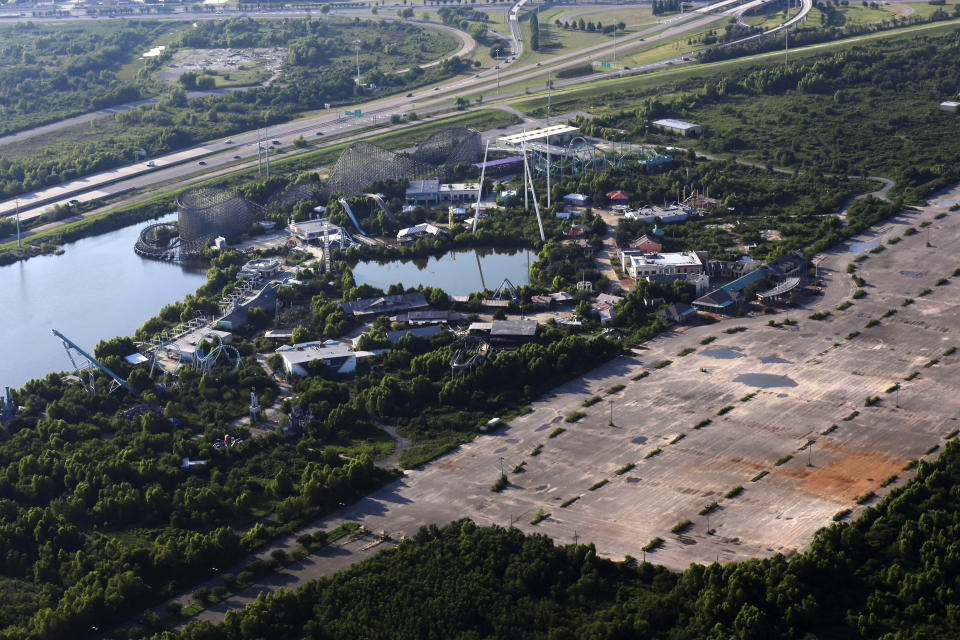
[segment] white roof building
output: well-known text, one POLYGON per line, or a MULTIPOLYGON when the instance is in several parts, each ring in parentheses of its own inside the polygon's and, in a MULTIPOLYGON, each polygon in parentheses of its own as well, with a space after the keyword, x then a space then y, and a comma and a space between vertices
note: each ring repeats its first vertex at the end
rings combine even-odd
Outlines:
POLYGON ((567 125, 553 125, 547 127, 510 135, 502 136, 497 139, 498 144, 517 146, 525 143, 527 144, 535 142, 547 142, 548 138, 550 143, 557 144, 568 142, 579 134, 579 128, 567 125))
POLYGON ((401 229, 397 234, 397 241, 408 240, 412 240, 427 235, 437 235, 445 230, 430 223, 422 223, 411 227, 401 229))
POLYGON ((290 375, 309 376, 307 366, 310 362, 321 360, 339 374, 352 374, 356 369, 358 358, 368 357, 375 354, 364 351, 355 352, 350 345, 333 340, 323 342, 319 341, 285 345, 275 351, 282 357, 284 370, 290 375))
POLYGON ((685 136, 702 132, 702 126, 697 124, 673 119, 662 119, 653 122, 653 124, 671 132, 678 133, 685 136))
POLYGON ((694 252, 668 253, 647 253, 637 250, 625 250, 620 251, 621 264, 630 277, 635 279, 662 276, 697 275, 703 272, 704 266, 699 256, 694 252))

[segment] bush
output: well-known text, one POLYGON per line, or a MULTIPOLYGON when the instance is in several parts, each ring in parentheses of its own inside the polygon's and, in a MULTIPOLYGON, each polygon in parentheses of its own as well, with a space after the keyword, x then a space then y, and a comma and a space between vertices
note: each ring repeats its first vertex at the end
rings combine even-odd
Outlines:
POLYGON ((724 415, 734 409, 735 408, 731 405, 727 405, 718 410, 717 415, 720 416, 724 415))
POLYGON ((689 347, 684 349, 677 353, 678 358, 679 357, 683 357, 690 354, 695 352, 697 350, 689 347))
POLYGON ((491 491, 496 492, 501 492, 507 487, 508 483, 508 479, 506 474, 501 473, 498 477, 494 484, 491 488, 491 491))
POLYGON ((859 331, 855 330, 855 331, 848 333, 846 337, 847 340, 851 340, 855 338, 860 335, 859 331))
POLYGON ((724 497, 728 499, 734 498, 740 495, 744 491, 743 487, 738 485, 727 492, 724 497))
POLYGON ((764 477, 769 474, 769 471, 765 470, 759 473, 751 479, 751 482, 756 482, 758 481, 764 477))
POLYGON ((582 403, 582 407, 589 407, 601 401, 603 399, 599 396, 593 396, 582 403))
POLYGON ((539 455, 542 452, 544 444, 538 444, 532 451, 529 455, 534 457, 539 455))
POLYGON ((635 468, 636 464, 632 462, 624 465, 618 469, 614 472, 618 475, 622 475, 626 473, 635 468))
POLYGON ((594 491, 602 487, 608 483, 609 481, 608 479, 604 479, 602 480, 597 482, 590 486, 589 489, 590 491, 594 491))
POLYGON ((560 435, 566 431, 566 429, 562 427, 557 427, 549 434, 548 438, 554 438, 560 435))
POLYGON ((677 534, 683 533, 693 526, 691 520, 682 520, 672 527, 671 532, 677 534))
POLYGON ((193 600, 202 605, 205 605, 209 601, 211 593, 210 589, 206 587, 199 587, 192 592, 191 596, 193 600))
POLYGON ((545 512, 541 506, 538 511, 535 517, 531 520, 530 524, 535 525, 542 521, 550 516, 550 514, 545 512))
POLYGON ((774 466, 780 466, 791 460, 793 458, 792 454, 788 454, 788 455, 782 457, 777 460, 774 464, 774 466))
POLYGON ((566 416, 565 422, 570 423, 574 423, 587 415, 583 412, 579 411, 575 411, 566 416))
POLYGON ((723 333, 728 334, 734 334, 746 331, 748 327, 742 326, 735 326, 737 327, 732 327, 724 330, 723 333))
POLYGON ((642 371, 642 372, 630 378, 634 381, 638 381, 650 375, 649 371, 642 371))
POLYGON ((836 310, 840 311, 844 311, 845 310, 854 305, 853 304, 853 303, 849 301, 845 301, 845 302, 841 304, 836 307, 836 310))
POLYGON ((834 424, 821 433, 821 435, 828 435, 838 429, 838 425, 834 424))
POLYGON ((575 496, 575 497, 568 499, 562 503, 561 503, 560 507, 562 508, 566 508, 580 499, 581 496, 575 496))
POLYGON ((858 290, 855 290, 852 296, 853 299, 860 299, 866 296, 867 294, 865 290, 861 289, 856 289, 858 290))
POLYGON ((838 522, 843 520, 848 517, 852 510, 848 508, 840 511, 835 514, 832 518, 833 522, 838 522))
POLYGON ((646 455, 644 459, 649 459, 660 454, 662 451, 662 449, 658 448, 651 451, 646 455))
POLYGON ((826 311, 821 311, 811 314, 808 318, 814 320, 823 320, 830 316, 830 312, 826 311))
POLYGON ((719 506, 717 501, 712 501, 712 502, 703 507, 699 512, 699 515, 705 515, 715 510, 719 506))
POLYGON ((672 360, 662 360, 653 365, 655 369, 661 369, 672 364, 672 360))
POLYGON ((683 433, 681 433, 676 436, 670 441, 670 444, 675 444, 684 439, 687 436, 683 433))
POLYGON ((662 546, 664 542, 662 538, 658 537, 655 537, 646 545, 643 548, 644 551, 649 552, 653 551, 658 548, 662 546))
POLYGON ((698 430, 708 425, 712 422, 712 420, 708 418, 701 420, 697 423, 695 424, 693 428, 697 430, 698 430))
POLYGON ((711 343, 716 340, 716 336, 708 336, 701 340, 700 343, 702 345, 707 345, 711 343))

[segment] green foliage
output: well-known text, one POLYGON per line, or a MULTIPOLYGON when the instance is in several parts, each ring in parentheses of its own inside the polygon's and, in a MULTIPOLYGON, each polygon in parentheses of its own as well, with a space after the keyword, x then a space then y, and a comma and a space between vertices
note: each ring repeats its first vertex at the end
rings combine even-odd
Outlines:
POLYGON ((713 421, 709 418, 706 418, 699 421, 695 424, 693 428, 697 430, 698 430, 710 424, 713 421))
POLYGON ((647 552, 651 552, 662 546, 664 542, 662 538, 658 537, 654 537, 648 544, 643 547, 643 550, 647 552))
POLYGON ((500 474, 495 482, 491 487, 491 491, 496 492, 501 492, 508 486, 509 482, 506 474, 500 474))
POLYGON ((734 334, 746 331, 748 327, 742 326, 735 326, 737 327, 732 327, 724 330, 723 333, 728 334, 734 334))
POLYGON ((661 369, 666 367, 672 364, 672 360, 661 360, 654 364, 653 367, 655 369, 661 369))
POLYGON ((848 508, 840 511, 835 514, 831 519, 835 522, 839 522, 847 518, 852 511, 852 510, 848 508))
POLYGON ((752 392, 747 394, 740 399, 740 402, 746 402, 750 400, 756 396, 757 394, 756 392, 752 392))
POLYGON ((751 477, 751 482, 756 482, 763 478, 764 477, 769 474, 769 471, 765 470, 759 473, 752 478, 751 477))
POLYGON ((692 527, 692 522, 689 520, 683 520, 674 525, 671 529, 671 533, 680 534, 685 532, 692 527))
POLYGON ((609 483, 609 479, 603 479, 591 485, 589 488, 590 491, 594 491, 604 486, 609 483))
POLYGON ((570 498, 561 503, 560 507, 563 508, 567 508, 581 498, 581 496, 577 496, 570 498))
POLYGON ((565 416, 565 422, 570 423, 574 423, 587 415, 583 412, 579 411, 575 411, 565 416))
POLYGON ((793 458, 793 456, 789 454, 787 455, 782 457, 777 460, 774 464, 774 466, 780 466, 784 464, 793 458))
POLYGON ((932 293, 932 289, 926 288, 924 288, 918 293, 918 297, 923 297, 931 293, 932 293))
POLYGON ((530 456, 534 457, 539 455, 542 452, 544 444, 539 444, 531 451, 530 456))
POLYGON ((832 433, 838 429, 838 425, 834 424, 833 424, 824 431, 820 433, 822 434, 820 435, 828 435, 832 433))
POLYGON ((734 498, 740 495, 744 491, 743 487, 738 485, 727 492, 724 496, 725 498, 730 499, 734 498))
POLYGON ((867 396, 864 402, 864 406, 869 407, 874 406, 879 403, 880 399, 878 396, 867 396))
POLYGON ((911 381, 915 379, 920 375, 919 371, 914 371, 905 378, 905 381, 911 381))
POLYGON ((549 438, 554 438, 560 435, 566 431, 566 429, 562 427, 558 427, 551 431, 551 432, 548 437, 549 438))
POLYGON ((677 435, 670 441, 670 444, 675 444, 679 442, 685 438, 687 434, 681 433, 677 435))
POLYGON ((945 357, 953 355, 957 351, 957 347, 955 346, 951 346, 944 351, 942 355, 945 357))
POLYGON ((701 346, 702 345, 707 345, 711 343, 716 340, 716 336, 708 336, 704 338, 700 341, 701 346))
POLYGON ((534 518, 530 522, 530 524, 535 525, 551 516, 551 513, 546 513, 542 507, 537 510, 538 511, 534 518))
POLYGON ((852 411, 850 414, 843 418, 843 421, 851 421, 858 416, 860 412, 857 410, 852 411))
POLYGON ((582 404, 583 407, 588 407, 592 406, 597 403, 602 401, 602 398, 599 396, 592 396, 592 397, 584 401, 582 404))
POLYGON ((899 312, 898 311, 897 309, 891 308, 886 311, 882 316, 883 318, 887 318, 892 316, 899 312))
POLYGON ((860 299, 866 296, 867 294, 865 290, 861 289, 856 289, 852 295, 853 300, 854 299, 860 299))
POLYGON ((635 463, 631 462, 624 465, 619 468, 615 471, 616 475, 622 475, 628 472, 636 467, 635 463))
POLYGON ((712 502, 703 507, 698 513, 701 515, 705 515, 717 509, 719 505, 717 501, 712 501, 712 502))
POLYGON ((835 308, 839 311, 843 311, 847 309, 852 306, 853 306, 853 303, 849 301, 845 301, 835 308))
POLYGON ((644 457, 644 459, 649 459, 654 457, 662 453, 662 449, 658 448, 655 449, 647 453, 644 457))
POLYGON ((617 393, 625 388, 625 385, 621 384, 617 384, 606 389, 606 394, 610 395, 617 393))
POLYGON ((860 331, 856 330, 847 334, 846 337, 847 340, 851 340, 859 336, 860 335, 860 331))
POLYGON ((632 377, 631 380, 636 381, 643 380, 641 379, 645 378, 650 375, 650 371, 643 371, 638 374, 632 377))
POLYGON ((687 347, 689 348, 685 348, 679 352, 677 354, 678 357, 683 357, 690 354, 695 352, 696 350, 695 348, 691 348, 687 347))
POLYGON ((721 416, 726 414, 734 409, 734 406, 730 405, 727 405, 718 410, 716 415, 721 416))
POLYGON ((829 311, 819 311, 821 312, 816 312, 810 315, 808 319, 817 320, 824 320, 831 315, 829 311))
POLYGON ((512 473, 516 474, 521 473, 525 471, 526 460, 524 460, 519 463, 512 468, 512 473))

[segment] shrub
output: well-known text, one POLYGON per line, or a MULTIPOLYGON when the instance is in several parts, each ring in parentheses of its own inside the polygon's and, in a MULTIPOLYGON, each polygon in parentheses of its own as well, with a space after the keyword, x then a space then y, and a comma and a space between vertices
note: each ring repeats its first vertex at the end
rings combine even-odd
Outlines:
POLYGON ((900 387, 899 383, 891 386, 886 389, 885 392, 886 394, 892 393, 898 390, 900 387))
POLYGON ((622 475, 626 473, 635 468, 636 464, 632 462, 624 465, 618 469, 614 472, 618 475, 622 475))
POLYGON ((699 515, 705 515, 715 510, 719 506, 716 501, 712 501, 712 502, 703 507, 699 512, 699 515))
POLYGON ((914 303, 914 300, 911 298, 907 298, 901 303, 900 307, 906 307, 914 303))
POLYGON ((671 440, 670 444, 675 444, 682 440, 686 437, 686 434, 682 433, 680 433, 671 440))
POLYGON ((847 309, 852 306, 853 306, 853 303, 849 301, 846 301, 836 307, 836 310, 841 311, 843 311, 847 309))
POLYGON ((697 423, 695 424, 693 428, 697 430, 698 430, 708 425, 712 422, 712 420, 708 418, 701 420, 697 423))
POLYGON ((823 320, 827 318, 831 315, 829 311, 821 311, 811 314, 808 318, 814 320, 823 320))
POLYGON ((896 309, 891 308, 886 311, 882 316, 884 318, 888 318, 894 315, 899 311, 896 309))
POLYGON ((562 427, 558 427, 552 431, 549 435, 548 438, 554 438, 560 435, 566 431, 566 429, 562 427))
POLYGON ((752 392, 747 394, 740 399, 741 402, 746 402, 750 400, 756 396, 757 394, 756 392, 752 392))
POLYGON ((898 475, 894 474, 885 479, 881 484, 881 487, 886 487, 892 484, 898 480, 898 475))
POLYGON ((857 499, 857 504, 861 505, 865 504, 875 497, 875 493, 872 491, 870 491, 857 499))
POLYGON ((847 340, 851 340, 855 338, 860 335, 860 331, 855 331, 848 333, 846 337, 847 340))
POLYGON ((655 369, 661 369, 672 364, 672 360, 662 360, 653 365, 655 369))
POLYGON ((617 393, 625 388, 625 385, 621 384, 617 384, 610 387, 606 390, 607 395, 617 393))
POLYGON ((679 352, 677 354, 678 357, 685 357, 685 356, 695 352, 697 350, 694 348, 687 347, 689 348, 685 348, 679 352))
POLYGON ((867 294, 865 290, 861 289, 856 289, 852 295, 853 300, 854 299, 860 299, 866 296, 867 294))
POLYGON ((647 453, 644 459, 649 459, 660 454, 662 451, 662 449, 658 448, 647 453))
POLYGON ((913 469, 917 467, 919 462, 917 459, 913 459, 906 464, 903 469, 904 471, 908 471, 913 469))
POLYGON ((956 346, 951 346, 943 352, 942 356, 949 356, 954 354, 957 350, 956 346))
POLYGON ((854 410, 853 412, 844 418, 842 419, 845 421, 851 421, 859 415, 860 413, 858 410, 854 410))
POLYGON ((821 435, 828 435, 838 429, 838 425, 834 424, 821 433, 821 435))
POLYGON ((574 423, 587 415, 583 412, 579 411, 575 411, 566 416, 565 422, 570 423, 574 423))
POLYGON ((634 381, 638 381, 650 375, 649 371, 643 371, 630 379, 634 381))
POLYGON ((734 334, 746 331, 748 327, 742 326, 735 326, 737 327, 732 327, 724 330, 723 332, 726 334, 734 334))
POLYGON ((925 368, 929 368, 939 363, 939 358, 936 358, 932 359, 926 363, 924 365, 925 368))
POLYGON ((924 452, 924 455, 929 455, 937 451, 941 447, 938 445, 933 445, 924 452))
POLYGON ((703 338, 700 342, 701 345, 707 345, 711 343, 716 340, 716 336, 710 336, 703 338))
POLYGON ((919 292, 918 295, 919 297, 923 297, 931 293, 932 293, 932 289, 928 288, 925 288, 919 292))
POLYGON ((945 436, 945 439, 948 440, 955 438, 959 433, 960 435, 960 430, 955 429, 949 433, 945 436))
POLYGON ((915 371, 908 375, 905 379, 905 381, 911 381, 920 376, 919 371, 915 371))
POLYGON ((538 511, 535 517, 531 520, 530 524, 535 525, 542 521, 550 516, 550 514, 545 512, 541 506, 538 511))
POLYGON ((608 483, 609 481, 608 479, 604 479, 602 480, 597 482, 590 486, 589 489, 590 491, 594 491, 602 487, 608 483))
POLYGON ((727 405, 718 410, 717 415, 720 416, 724 415, 734 409, 735 408, 731 405, 727 405))
POLYGON ((853 259, 855 263, 860 263, 870 258, 866 255, 862 254, 853 259))
POLYGON ((864 402, 864 406, 871 407, 875 405, 879 402, 880 398, 877 396, 867 396, 864 402))
POLYGON ((759 473, 751 479, 751 482, 756 482, 758 481, 764 477, 769 474, 769 471, 765 470, 759 473))
POLYGON ((524 472, 525 470, 526 461, 524 460, 519 463, 512 469, 512 473, 516 474, 524 472))
POLYGON ((689 520, 682 520, 672 527, 671 532, 678 534, 682 533, 688 530, 692 526, 692 522, 689 520))
POLYGON ((655 537, 646 545, 643 548, 644 551, 650 552, 662 546, 664 542, 662 538, 658 537, 655 537))
POLYGON ((945 278, 940 278, 936 281, 935 286, 943 286, 949 283, 949 280, 945 278))
POLYGON ((734 498, 740 495, 744 491, 743 487, 738 485, 738 486, 733 488, 726 493, 724 497, 728 499, 734 498))
POLYGON ((560 504, 561 508, 566 508, 580 499, 581 496, 575 496, 575 497, 568 499, 562 503, 560 504))
POLYGON ((851 263, 846 266, 846 271, 849 275, 855 273, 856 268, 856 264, 851 263))
POLYGON ((589 407, 601 401, 603 399, 598 396, 593 396, 582 403, 582 407, 589 407))
POLYGON ((902 238, 898 237, 890 238, 887 242, 888 245, 895 245, 900 242, 901 242, 902 238))
POLYGON ((858 287, 862 287, 865 286, 866 282, 862 277, 855 275, 852 278, 854 282, 858 287))
POLYGON ((506 474, 500 474, 494 484, 491 488, 491 491, 496 492, 500 492, 507 487, 508 483, 508 479, 506 474))
POLYGON ((885 247, 881 245, 870 249, 869 253, 873 254, 877 254, 883 252, 885 249, 885 247))
POLYGON ((906 237, 914 235, 918 233, 918 229, 911 227, 904 231, 903 236, 906 237))
POLYGON ((871 319, 866 323, 865 328, 871 328, 875 326, 880 324, 880 320, 873 318, 875 319, 871 319))
POLYGON ((792 454, 788 454, 788 455, 782 457, 777 460, 774 464, 774 466, 780 466, 784 464, 793 458, 792 454))
POLYGON ((847 508, 840 511, 835 514, 831 519, 835 522, 839 522, 845 519, 851 513, 851 509, 847 508))
POLYGON ((542 452, 544 444, 538 444, 532 451, 529 456, 537 456, 542 452))
POLYGON ((211 592, 210 588, 204 587, 199 587, 193 591, 191 595, 192 599, 202 605, 206 604, 210 598, 211 592))

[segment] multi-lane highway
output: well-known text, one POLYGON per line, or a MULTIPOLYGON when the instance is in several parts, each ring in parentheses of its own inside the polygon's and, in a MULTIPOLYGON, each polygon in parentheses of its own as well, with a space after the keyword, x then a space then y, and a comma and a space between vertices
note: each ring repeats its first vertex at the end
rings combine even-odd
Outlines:
MULTIPOLYGON (((268 148, 288 146, 300 135, 313 141, 334 133, 341 133, 367 126, 373 122, 415 110, 422 115, 445 107, 453 97, 467 94, 494 95, 502 83, 525 83, 569 67, 608 58, 613 50, 613 43, 606 42, 551 58, 546 64, 518 65, 514 56, 498 69, 489 69, 471 76, 425 88, 403 96, 393 96, 354 107, 362 110, 363 119, 344 117, 342 109, 270 127, 264 141, 260 132, 250 131, 234 135, 231 139, 212 141, 152 160, 152 165, 142 162, 89 176, 0 203, 0 216, 13 214, 19 206, 23 218, 37 216, 52 206, 104 198, 161 183, 166 183, 196 172, 204 166, 211 171, 242 160, 256 159, 259 139, 268 148)), ((722 0, 702 8, 700 12, 671 17, 657 25, 620 39, 616 49, 621 52, 653 40, 667 39, 685 32, 698 29, 726 16, 731 0, 722 0), (711 12, 717 9, 727 9, 719 14, 711 12)), ((509 11, 514 51, 522 51, 522 39, 517 18, 521 7, 528 0, 520 0, 509 11)), ((637 73, 683 61, 678 58, 642 65, 626 72, 637 73)), ((625 73, 621 70, 568 81, 573 82, 625 73)), ((811 0, 803 0, 805 9, 811 0)), ((211 14, 199 14, 209 19, 211 14)), ((790 21, 800 19, 800 13, 790 21)))

